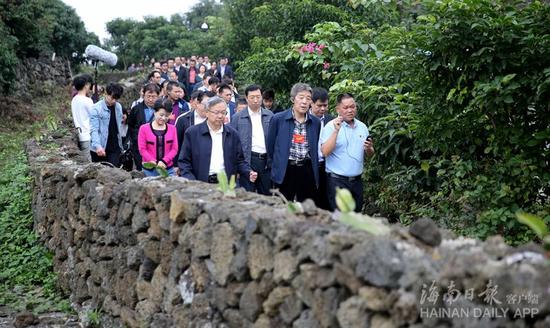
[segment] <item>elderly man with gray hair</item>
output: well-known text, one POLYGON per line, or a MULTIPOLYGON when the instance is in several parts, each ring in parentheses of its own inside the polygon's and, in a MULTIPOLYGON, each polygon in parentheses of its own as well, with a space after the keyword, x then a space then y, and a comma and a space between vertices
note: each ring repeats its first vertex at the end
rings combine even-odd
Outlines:
POLYGON ((257 173, 252 171, 244 156, 240 138, 238 132, 228 125, 224 125, 224 120, 227 113, 226 104, 222 98, 216 96, 209 99, 206 106, 207 114, 207 118, 205 122, 189 127, 185 132, 183 145, 178 163, 180 171, 180 175, 192 180, 199 180, 210 183, 218 183, 217 175, 220 171, 224 170, 228 177, 238 174, 242 176, 247 176, 252 183, 257 179, 257 173))
POLYGON ((285 111, 275 114, 271 121, 267 141, 268 162, 271 167, 271 178, 277 188, 289 201, 303 201, 308 198, 314 199, 319 182, 318 157, 318 145, 320 129, 320 120, 313 115, 308 114, 312 99, 312 89, 308 84, 298 83, 291 88, 291 95, 292 107, 285 111))

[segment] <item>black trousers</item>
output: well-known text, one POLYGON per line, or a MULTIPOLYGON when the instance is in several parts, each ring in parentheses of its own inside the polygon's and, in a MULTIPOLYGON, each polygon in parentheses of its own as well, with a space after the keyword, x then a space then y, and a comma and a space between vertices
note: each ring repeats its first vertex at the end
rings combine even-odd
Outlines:
POLYGON ((119 151, 110 152, 106 152, 106 156, 98 156, 96 152, 92 151, 90 151, 92 162, 107 162, 111 163, 114 167, 119 168, 120 168, 121 164, 120 160, 121 152, 119 151))
POLYGON ((315 195, 317 190, 312 166, 311 161, 307 160, 301 166, 288 164, 283 182, 275 185, 288 201, 292 201, 296 200, 302 202, 306 199, 315 199, 315 195))
POLYGON ((356 203, 355 212, 362 212, 363 202, 363 186, 362 181, 360 176, 356 179, 352 181, 348 179, 337 177, 332 176, 327 172, 327 184, 330 210, 334 211, 337 207, 336 204, 336 187, 348 189, 351 193, 356 203))
POLYGON ((131 146, 132 154, 134 161, 134 165, 135 163, 136 170, 141 171, 142 169, 142 158, 138 148, 137 140, 133 141, 135 140, 131 139, 131 146))
POLYGON ((239 179, 240 181, 240 185, 248 191, 255 192, 266 195, 271 195, 270 189, 272 188, 272 183, 270 175, 270 170, 267 169, 267 158, 265 157, 262 159, 256 155, 252 154, 251 159, 250 165, 252 170, 258 173, 257 180, 253 183, 249 181, 249 176, 245 176, 241 175, 239 179))
POLYGON ((330 204, 328 199, 327 176, 325 165, 325 161, 321 161, 319 164, 319 188, 316 194, 315 202, 318 207, 327 210, 331 210, 330 204))

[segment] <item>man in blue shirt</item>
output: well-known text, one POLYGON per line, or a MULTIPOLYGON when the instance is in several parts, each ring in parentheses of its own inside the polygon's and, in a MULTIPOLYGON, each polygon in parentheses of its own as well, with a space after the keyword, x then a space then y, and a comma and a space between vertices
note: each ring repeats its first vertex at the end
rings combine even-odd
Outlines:
POLYGON ((372 140, 369 136, 369 132, 367 126, 355 118, 357 111, 355 100, 353 96, 347 92, 338 96, 336 108, 338 114, 337 118, 326 124, 321 133, 320 141, 321 145, 321 150, 326 159, 327 183, 329 202, 332 211, 336 208, 336 203, 335 199, 336 191, 336 187, 349 189, 356 203, 355 211, 360 212, 363 206, 363 187, 361 179, 365 153, 369 156, 374 155, 374 149, 372 140))

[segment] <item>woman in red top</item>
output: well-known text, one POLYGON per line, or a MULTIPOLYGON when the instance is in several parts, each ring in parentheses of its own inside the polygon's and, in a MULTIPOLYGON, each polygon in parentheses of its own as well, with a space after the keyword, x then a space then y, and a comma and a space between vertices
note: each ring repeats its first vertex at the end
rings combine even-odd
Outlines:
MULTIPOLYGON (((172 103, 168 100, 158 99, 154 104, 153 109, 155 110, 154 119, 151 123, 144 124, 140 127, 138 135, 138 148, 142 158, 142 163, 151 163, 166 169, 170 175, 175 175, 175 171, 173 166, 175 157, 177 156, 178 148, 177 132, 174 126, 167 124, 172 108, 172 103)), ((143 171, 146 176, 159 176, 158 172, 154 169, 148 170, 144 168, 143 171)))

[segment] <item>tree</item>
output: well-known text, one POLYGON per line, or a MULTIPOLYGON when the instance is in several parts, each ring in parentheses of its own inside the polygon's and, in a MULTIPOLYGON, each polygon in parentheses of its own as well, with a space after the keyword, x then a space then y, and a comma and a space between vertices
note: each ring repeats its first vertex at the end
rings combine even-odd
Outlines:
POLYGON ((142 62, 149 58, 164 59, 177 56, 189 56, 198 54, 216 57, 223 53, 222 41, 226 36, 226 21, 220 16, 223 8, 221 4, 211 0, 204 0, 192 8, 190 12, 184 15, 175 14, 168 20, 163 17, 144 17, 144 21, 138 21, 127 19, 116 19, 107 23, 107 31, 111 34, 111 38, 106 42, 110 47, 121 59, 119 67, 124 69, 132 62, 142 62), (203 31, 199 28, 206 21, 210 27, 207 31, 203 31))
POLYGON ((184 15, 183 20, 186 26, 191 30, 198 30, 205 21, 206 17, 222 17, 223 13, 223 5, 214 0, 202 0, 196 4, 184 15))
POLYGON ((3 74, 0 78, 0 85, 6 93, 14 74, 15 66, 20 62, 18 58, 35 57, 53 52, 62 57, 72 60, 74 65, 81 59, 72 57, 73 52, 81 53, 88 43, 97 43, 97 35, 86 32, 84 25, 73 9, 58 0, 24 0, 22 1, 0 1, 0 31, 3 35, 0 41, 0 70, 3 74))
POLYGON ((106 42, 106 46, 111 48, 111 50, 115 51, 120 59, 120 63, 121 62, 124 69, 128 66, 130 58, 132 55, 128 46, 130 32, 134 30, 137 26, 138 22, 132 19, 126 19, 116 18, 106 24, 106 28, 107 32, 111 35, 111 38, 106 42))
POLYGON ((548 150, 550 111, 550 62, 549 31, 550 6, 539 2, 489 1, 424 0, 413 11, 416 20, 405 19, 401 24, 371 28, 368 24, 338 24, 330 21, 317 25, 306 37, 306 43, 297 43, 292 54, 300 63, 303 71, 302 80, 328 83, 332 94, 351 92, 357 96, 361 118, 369 122, 379 151, 374 159, 367 164, 366 194, 374 210, 408 223, 415 218, 427 216, 460 233, 483 238, 493 234, 501 234, 514 244, 528 241, 533 235, 515 220, 514 212, 522 209, 550 220, 550 209, 548 200, 550 176, 548 150))

